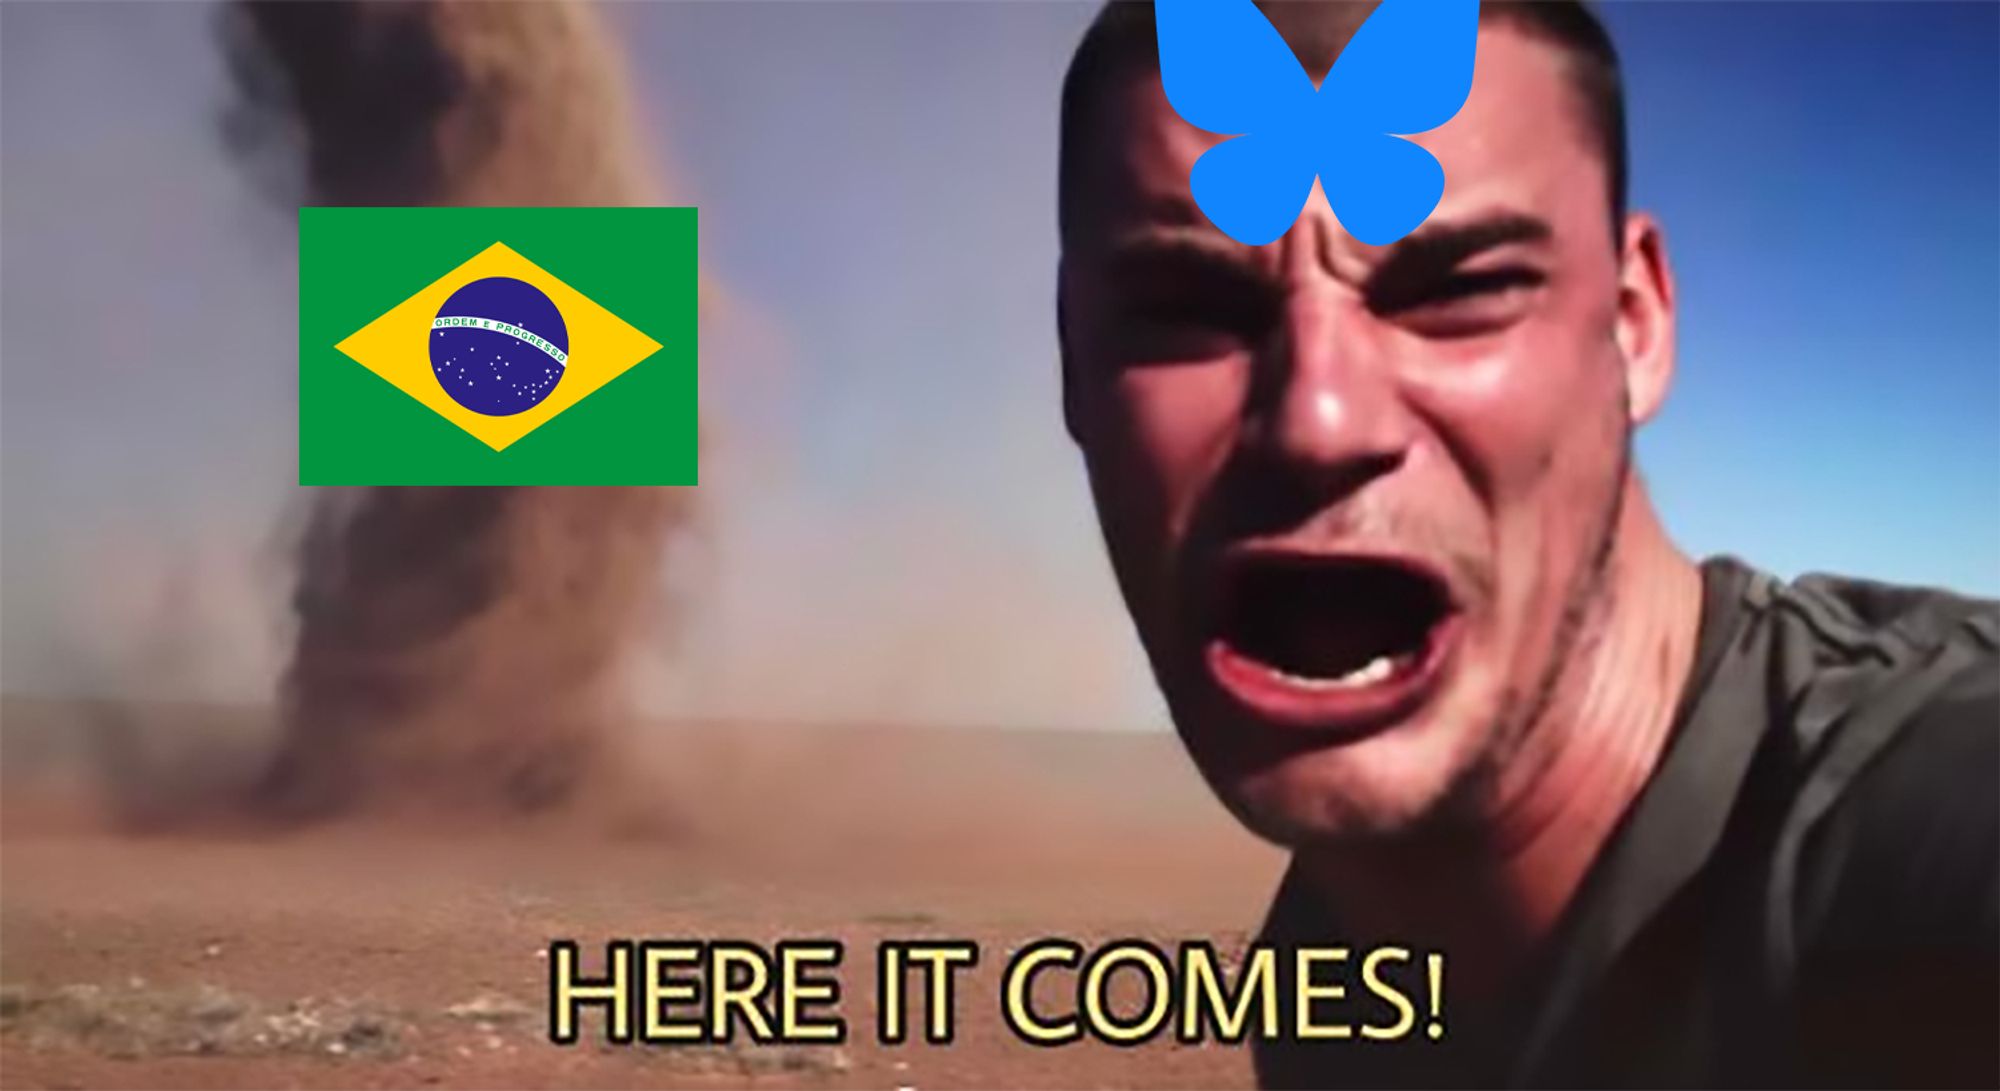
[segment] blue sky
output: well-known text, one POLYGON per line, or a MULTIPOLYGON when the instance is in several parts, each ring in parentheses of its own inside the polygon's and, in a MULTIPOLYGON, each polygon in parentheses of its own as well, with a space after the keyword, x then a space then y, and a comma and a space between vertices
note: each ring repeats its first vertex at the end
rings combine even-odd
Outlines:
MULTIPOLYGON (((718 447, 704 468, 707 531, 670 576, 699 586, 678 652, 658 655, 648 691, 659 709, 798 719, 1148 727, 1161 717, 1107 575, 1078 466, 1058 422, 1052 308, 1055 106, 1061 69, 1092 8, 1071 3, 632 3, 612 7, 676 202, 702 208, 702 260, 727 299, 704 333, 703 388, 718 447)), ((1636 203, 1663 216, 1681 287, 1681 372, 1666 414, 1641 436, 1641 463, 1676 537, 1693 553, 1732 552, 1786 574, 1828 569, 2000 595, 2000 5, 1985 3, 1620 3, 1606 14, 1628 66, 1636 203)), ((214 116, 226 93, 206 5, 85 3, 0 7, 0 577, 0 684, 9 689, 126 690, 255 698, 281 660, 285 543, 306 497, 294 486, 292 322, 296 285, 287 221, 221 154, 214 116)))
POLYGON ((1734 550, 1785 573, 1823 568, 2000 593, 2000 4, 1707 3, 1616 5, 1608 10, 1628 68, 1636 201, 1664 217, 1682 290, 1681 375, 1667 415, 1641 439, 1641 455, 1671 528, 1694 550, 1734 550))

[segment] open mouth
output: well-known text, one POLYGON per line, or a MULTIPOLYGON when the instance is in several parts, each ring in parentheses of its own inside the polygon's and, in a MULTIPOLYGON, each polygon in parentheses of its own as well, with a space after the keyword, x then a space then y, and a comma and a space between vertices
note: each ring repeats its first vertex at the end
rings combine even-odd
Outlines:
POLYGON ((1382 723, 1408 713, 1428 695, 1456 627, 1457 610, 1447 584, 1426 567, 1383 558, 1279 555, 1245 558, 1227 569, 1219 613, 1207 652, 1211 672, 1226 691, 1267 718, 1322 728, 1352 728, 1382 723))

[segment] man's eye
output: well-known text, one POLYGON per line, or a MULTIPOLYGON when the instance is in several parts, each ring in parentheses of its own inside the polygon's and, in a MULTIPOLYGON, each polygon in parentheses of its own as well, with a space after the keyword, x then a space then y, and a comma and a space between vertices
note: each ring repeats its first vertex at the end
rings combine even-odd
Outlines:
POLYGON ((1422 285, 1414 286, 1393 299, 1379 300, 1377 310, 1390 314, 1426 307, 1452 304, 1464 300, 1504 293, 1510 290, 1537 287, 1546 279, 1539 271, 1525 267, 1506 267, 1497 269, 1456 273, 1422 285))
POLYGON ((1253 349, 1267 337, 1281 310, 1276 302, 1264 302, 1258 293, 1179 288, 1131 293, 1116 307, 1114 325, 1117 357, 1127 365, 1204 361, 1217 359, 1253 349))
POLYGON ((1246 337, 1256 333, 1261 323, 1255 312, 1246 308, 1219 306, 1211 302, 1162 301, 1143 305, 1135 310, 1134 316, 1143 322, 1159 328, 1224 333, 1246 337))
POLYGON ((1522 266, 1455 274, 1415 288, 1394 299, 1376 301, 1376 311, 1429 337, 1467 336, 1500 327, 1519 316, 1534 289, 1539 288, 1547 278, 1539 271, 1522 266))
POLYGON ((1436 290, 1429 302, 1452 302, 1462 299, 1502 292, 1512 289, 1539 285, 1544 280, 1538 271, 1525 268, 1502 268, 1474 273, 1459 274, 1449 278, 1436 290))
POLYGON ((1277 308, 1274 302, 1254 291, 1234 288, 1213 289, 1144 295, 1134 300, 1128 313, 1139 322, 1153 327, 1229 335, 1248 340, 1261 338, 1275 319, 1277 308))

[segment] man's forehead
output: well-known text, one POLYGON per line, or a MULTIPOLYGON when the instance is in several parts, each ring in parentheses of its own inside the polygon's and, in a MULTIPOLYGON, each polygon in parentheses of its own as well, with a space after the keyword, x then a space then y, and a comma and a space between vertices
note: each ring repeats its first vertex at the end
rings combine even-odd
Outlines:
MULTIPOLYGON (((1568 218, 1577 205, 1589 205, 1599 232, 1607 214, 1604 162, 1585 130, 1581 110, 1564 72, 1565 59, 1556 47, 1501 21, 1481 25, 1473 89, 1463 109, 1442 127, 1409 138, 1434 153, 1445 170, 1447 185, 1433 220, 1476 217, 1499 210, 1568 218)), ((1188 175, 1199 155, 1228 137, 1201 132, 1181 120, 1166 100, 1157 71, 1147 71, 1114 81, 1088 123, 1095 128, 1085 143, 1091 160, 1081 180, 1078 242, 1095 250, 1144 227, 1215 233, 1189 194, 1188 175)), ((1315 186, 1313 205, 1325 200, 1315 186)))

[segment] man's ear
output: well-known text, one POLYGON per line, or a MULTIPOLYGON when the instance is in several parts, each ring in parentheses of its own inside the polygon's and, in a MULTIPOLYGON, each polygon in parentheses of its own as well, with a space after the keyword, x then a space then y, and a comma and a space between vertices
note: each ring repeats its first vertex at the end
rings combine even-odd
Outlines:
POLYGON ((1631 420, 1636 425, 1651 419, 1663 405, 1674 374, 1676 350, 1676 294, 1662 231, 1657 221, 1647 213, 1633 213, 1626 218, 1620 256, 1618 310, 1614 334, 1625 365, 1631 420))
POLYGON ((1056 281, 1056 316, 1061 382, 1062 411, 1065 429, 1074 442, 1081 443, 1081 414, 1078 402, 1077 382, 1070 349, 1066 317, 1066 264, 1059 258, 1056 281))

